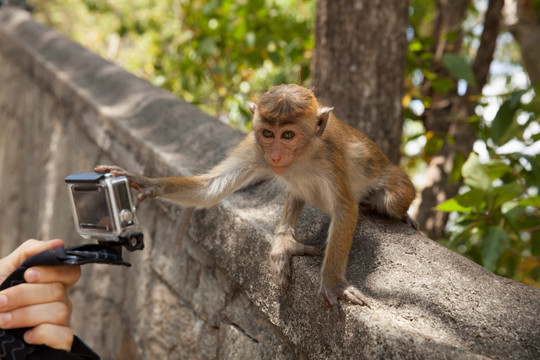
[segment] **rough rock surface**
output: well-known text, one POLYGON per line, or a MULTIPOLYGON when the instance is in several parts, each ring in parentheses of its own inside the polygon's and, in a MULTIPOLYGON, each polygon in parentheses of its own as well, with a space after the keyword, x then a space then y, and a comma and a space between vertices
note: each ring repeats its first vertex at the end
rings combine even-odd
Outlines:
MULTIPOLYGON (((294 258, 292 283, 285 293, 277 288, 267 259, 273 231, 279 217, 283 196, 281 189, 264 183, 240 191, 212 208, 195 210, 160 201, 146 201, 139 206, 138 214, 146 239, 146 250, 125 255, 134 267, 123 268, 98 265, 84 266, 82 278, 70 293, 75 307, 72 322, 75 331, 106 359, 305 359, 398 359, 539 359, 540 351, 540 290, 495 276, 479 266, 433 242, 399 222, 367 214, 360 218, 348 266, 347 278, 367 295, 371 308, 343 304, 344 319, 337 319, 317 298, 321 259, 317 257, 294 258)), ((0 256, 6 254, 27 238, 64 238, 70 245, 80 242, 73 228, 64 176, 90 170, 96 163, 115 163, 150 176, 188 174, 205 170, 217 162, 241 139, 242 135, 204 114, 195 107, 131 75, 60 35, 34 22, 28 13, 6 7, 0 9, 0 133, 0 256)), ((301 240, 323 249, 329 219, 310 207, 301 214, 298 229, 301 240)))

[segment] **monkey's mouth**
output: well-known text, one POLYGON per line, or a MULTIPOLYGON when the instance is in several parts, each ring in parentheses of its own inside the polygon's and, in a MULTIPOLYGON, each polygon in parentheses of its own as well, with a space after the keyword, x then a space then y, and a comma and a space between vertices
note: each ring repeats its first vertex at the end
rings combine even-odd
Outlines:
POLYGON ((272 171, 278 175, 284 173, 290 166, 291 165, 287 165, 285 166, 271 166, 272 171))

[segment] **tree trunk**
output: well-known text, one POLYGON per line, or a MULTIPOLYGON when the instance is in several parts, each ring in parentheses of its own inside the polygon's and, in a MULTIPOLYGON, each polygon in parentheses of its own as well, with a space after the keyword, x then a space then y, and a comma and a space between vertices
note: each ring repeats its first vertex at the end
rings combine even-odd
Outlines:
POLYGON ((505 22, 513 36, 520 45, 522 57, 523 65, 531 81, 540 85, 540 6, 534 4, 533 0, 524 0, 520 1, 514 0, 508 0, 505 5, 504 14, 505 22))
MULTIPOLYGON (((456 163, 456 157, 461 155, 464 160, 472 150, 477 135, 465 120, 474 114, 474 107, 476 103, 471 95, 479 94, 486 83, 499 31, 501 14, 504 0, 490 0, 485 16, 484 27, 479 46, 472 68, 476 85, 469 84, 466 96, 460 96, 455 92, 445 95, 437 94, 432 91, 428 96, 432 97, 432 106, 425 114, 425 124, 426 130, 431 131, 444 140, 444 145, 429 163, 425 174, 426 180, 420 191, 420 196, 413 204, 413 216, 418 222, 420 227, 431 239, 438 239, 444 237, 444 231, 448 218, 448 213, 434 210, 437 205, 456 195, 462 182, 451 183, 450 175, 456 163)), ((462 22, 469 1, 459 0, 438 2, 435 23, 441 26, 435 26, 437 38, 435 46, 435 73, 444 74, 445 70, 441 64, 437 65, 445 52, 457 52, 461 46, 459 35, 455 43, 449 44, 444 35, 454 29, 462 22)))
POLYGON ((317 0, 314 59, 312 65, 312 85, 314 92, 322 104, 334 107, 336 116, 358 129, 378 144, 385 154, 395 163, 399 162, 402 127, 402 111, 401 102, 407 45, 406 30, 408 22, 408 2, 401 0, 317 0))

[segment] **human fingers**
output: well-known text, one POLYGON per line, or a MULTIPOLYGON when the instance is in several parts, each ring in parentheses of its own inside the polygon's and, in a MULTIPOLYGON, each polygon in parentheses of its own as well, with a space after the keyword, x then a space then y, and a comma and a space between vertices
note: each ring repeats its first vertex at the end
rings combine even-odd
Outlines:
POLYGON ((0 260, 0 274, 4 274, 6 276, 13 272, 17 267, 21 265, 23 261, 32 256, 43 251, 50 249, 54 249, 60 246, 63 246, 64 244, 63 240, 57 239, 52 240, 48 241, 42 241, 31 239, 26 241, 11 253, 5 257, 0 260))
POLYGON ((38 284, 30 284, 24 283, 6 289, 0 292, 0 312, 7 312, 15 309, 38 304, 44 304, 59 301, 68 302, 67 292, 65 286, 59 282, 54 283, 38 284))
POLYGON ((53 283, 58 282, 63 284, 67 288, 71 287, 81 276, 81 271, 80 266, 34 266, 25 271, 24 277, 26 282, 31 283, 53 283))
POLYGON ((43 344, 52 348, 70 351, 73 343, 73 337, 74 337, 72 329, 66 326, 57 325, 45 323, 46 324, 41 324, 25 332, 24 336, 24 340, 29 344, 39 345, 43 344))
POLYGON ((53 303, 40 304, 23 307, 10 311, 4 312, 0 312, 0 328, 5 329, 32 327, 45 323, 64 326, 69 325, 71 310, 68 302, 58 301, 53 303))

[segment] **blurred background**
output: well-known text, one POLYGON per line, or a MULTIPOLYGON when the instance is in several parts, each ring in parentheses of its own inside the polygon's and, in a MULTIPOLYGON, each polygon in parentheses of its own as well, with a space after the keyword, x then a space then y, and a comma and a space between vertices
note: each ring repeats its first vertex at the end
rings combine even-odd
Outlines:
MULTIPOLYGON (((540 0, 448 0, 444 1, 410 0, 406 7, 408 22, 395 32, 397 38, 403 38, 403 57, 382 59, 401 68, 401 110, 396 123, 401 152, 397 160, 413 179, 419 194, 411 212, 428 236, 498 274, 540 288, 540 94, 540 0)), ((250 130, 250 118, 246 103, 273 86, 282 83, 295 83, 310 87, 315 74, 325 66, 321 60, 314 63, 318 30, 339 27, 343 19, 332 14, 327 1, 298 0, 27 0, 37 20, 61 32, 109 60, 192 103, 224 122, 243 131, 250 130), (324 15, 327 23, 316 20, 324 15)), ((355 27, 332 34, 335 44, 341 39, 360 38, 365 34, 355 27)), ((359 63, 377 55, 369 51, 353 54, 348 57, 359 63)), ((353 100, 363 95, 350 88, 353 100)), ((324 69, 339 74, 344 68, 324 69)), ((319 80, 317 90, 324 92, 319 80)), ((382 121, 376 118, 361 121, 382 121)))

